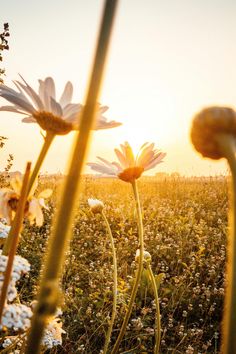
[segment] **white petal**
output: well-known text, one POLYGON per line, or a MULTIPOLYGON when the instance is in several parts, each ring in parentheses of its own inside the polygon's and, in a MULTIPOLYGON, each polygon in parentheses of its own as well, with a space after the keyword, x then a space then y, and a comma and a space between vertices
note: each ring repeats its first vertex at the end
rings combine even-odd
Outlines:
POLYGON ((89 163, 86 165, 90 166, 91 169, 100 173, 110 175, 114 175, 114 176, 116 175, 115 171, 112 170, 108 167, 107 166, 96 163, 89 163))
POLYGON ((36 123, 37 121, 31 116, 29 117, 24 118, 23 117, 22 122, 27 123, 36 123))
POLYGON ((158 164, 162 162, 163 159, 166 155, 166 153, 159 153, 149 164, 144 167, 145 171, 148 170, 152 169, 153 168, 158 164))
POLYGON ((0 106, 0 111, 6 111, 18 113, 23 114, 25 114, 25 112, 22 112, 18 110, 17 106, 2 106, 1 108, 0 106))
POLYGON ((1 96, 6 99, 10 102, 17 105, 18 106, 22 109, 29 113, 33 114, 35 111, 34 107, 28 102, 27 102, 23 99, 20 97, 14 96, 10 94, 4 94, 0 93, 0 97, 1 96))
POLYGON ((67 104, 63 109, 63 116, 65 120, 70 119, 71 116, 73 116, 79 112, 80 112, 83 106, 80 104, 75 104, 69 103, 71 104, 67 104))
POLYGON ((50 102, 51 112, 56 115, 60 117, 62 117, 63 114, 62 109, 59 103, 56 102, 54 98, 50 97, 50 102))
POLYGON ((69 80, 65 86, 64 90, 59 101, 60 105, 63 107, 67 105, 67 104, 71 102, 73 93, 73 86, 71 82, 69 80))
POLYGON ((47 77, 44 82, 45 82, 45 91, 47 91, 47 95, 50 97, 54 98, 55 100, 55 85, 54 81, 51 77, 47 77))
POLYGON ((22 85, 21 83, 17 81, 17 82, 25 91, 31 98, 36 105, 38 110, 43 110, 43 104, 39 96, 24 79, 20 74, 21 79, 24 81, 24 82, 26 86, 22 85))
POLYGON ((118 149, 114 149, 115 152, 117 157, 120 162, 122 167, 125 168, 127 168, 129 166, 127 161, 126 161, 125 157, 118 149))
POLYGON ((52 189, 47 189, 43 190, 43 191, 39 193, 38 198, 49 198, 52 194, 53 190, 52 192, 52 189))

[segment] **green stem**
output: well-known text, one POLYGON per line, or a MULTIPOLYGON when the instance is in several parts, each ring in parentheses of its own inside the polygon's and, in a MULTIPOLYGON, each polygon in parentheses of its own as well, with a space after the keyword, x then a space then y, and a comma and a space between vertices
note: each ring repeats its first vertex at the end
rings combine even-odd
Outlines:
POLYGON ((49 318, 55 313, 59 298, 59 281, 65 257, 67 246, 72 233, 72 223, 75 210, 74 206, 78 201, 78 195, 82 172, 89 144, 90 134, 95 122, 97 102, 99 97, 108 49, 118 0, 106 0, 93 64, 84 106, 81 116, 80 132, 76 134, 76 138, 66 179, 64 184, 59 208, 56 214, 51 236, 50 235, 48 251, 42 277, 38 298, 38 302, 35 308, 25 353, 28 354, 38 354, 40 350, 40 345, 44 329, 49 318))
POLYGON ((159 353, 161 334, 161 329, 160 310, 159 299, 158 295, 158 291, 155 278, 150 264, 148 264, 147 267, 151 280, 152 285, 154 292, 156 309, 155 328, 155 335, 156 341, 154 350, 154 354, 158 354, 159 353))
POLYGON ((50 147, 55 136, 55 134, 50 132, 46 132, 45 140, 39 155, 38 158, 31 175, 28 190, 28 195, 29 195, 34 185, 39 173, 41 167, 48 151, 50 147))
MULTIPOLYGON (((30 177, 30 179, 28 187, 27 195, 29 195, 36 180, 41 167, 46 155, 53 140, 55 136, 55 135, 47 131, 46 135, 45 140, 38 158, 32 173, 30 177)), ((3 251, 2 255, 8 255, 14 236, 14 231, 13 233, 11 229, 9 233, 9 234, 4 244, 3 251)))
POLYGON ((11 229, 11 233, 14 237, 12 242, 7 262, 6 269, 4 273, 4 278, 0 298, 0 324, 2 317, 3 311, 7 296, 8 287, 10 282, 12 271, 14 259, 18 244, 20 232, 24 215, 25 206, 27 199, 27 194, 31 163, 27 163, 27 165, 23 181, 22 186, 19 202, 14 220, 11 229))
POLYGON ((128 308, 123 321, 119 335, 113 348, 111 354, 113 354, 117 353, 121 342, 124 336, 127 326, 129 320, 132 312, 132 310, 137 292, 141 277, 143 267, 144 249, 143 225, 142 219, 142 215, 140 202, 136 180, 135 179, 132 183, 132 186, 136 205, 137 215, 138 226, 139 240, 140 253, 138 265, 131 294, 130 300, 128 306, 128 308))
POLYGON ((220 135, 218 138, 218 142, 221 150, 224 155, 228 161, 231 170, 232 176, 232 181, 230 189, 230 196, 229 219, 229 233, 227 249, 226 279, 226 292, 224 308, 223 325, 222 353, 227 354, 236 353, 236 283, 236 160, 235 156, 236 146, 236 141, 234 137, 230 135, 220 135))
POLYGON ((110 341, 112 331, 116 315, 117 297, 117 262, 115 246, 114 241, 109 223, 104 212, 102 210, 102 215, 106 225, 109 238, 111 244, 113 260, 113 302, 112 313, 110 322, 107 334, 106 335, 105 345, 104 346, 103 353, 106 354, 107 352, 110 341))

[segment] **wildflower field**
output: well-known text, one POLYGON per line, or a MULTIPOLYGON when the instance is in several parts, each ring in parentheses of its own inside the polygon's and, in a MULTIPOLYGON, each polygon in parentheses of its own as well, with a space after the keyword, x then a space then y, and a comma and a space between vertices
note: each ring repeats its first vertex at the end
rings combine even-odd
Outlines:
MULTIPOLYGON (((223 306, 224 290, 225 245, 227 230, 227 178, 169 178, 161 181, 155 177, 142 177, 138 182, 143 215, 145 248, 152 256, 151 263, 158 287, 161 316, 161 340, 160 353, 218 353, 220 346, 220 324, 223 306)), ((111 249, 104 222, 100 214, 93 214, 88 206, 87 199, 92 196, 103 201, 105 212, 111 228, 117 253, 118 271, 118 284, 117 315, 111 337, 111 345, 114 345, 118 333, 128 304, 135 271, 135 254, 138 247, 138 236, 135 207, 130 185, 117 179, 84 177, 80 199, 76 204, 77 208, 76 217, 73 224, 73 236, 63 270, 63 297, 61 301, 63 330, 62 344, 46 352, 50 353, 102 353, 112 307, 112 258, 111 249)), ((26 258, 31 265, 31 271, 18 285, 20 302, 29 305, 34 298, 37 292, 40 269, 47 246, 47 241, 62 180, 55 177, 40 179, 38 191, 51 188, 53 193, 48 202, 50 206, 49 210, 44 210, 44 224, 40 227, 25 222, 18 254, 26 258)), ((135 305, 119 352, 126 353, 152 353, 154 344, 155 302, 150 280, 144 267, 135 305)))

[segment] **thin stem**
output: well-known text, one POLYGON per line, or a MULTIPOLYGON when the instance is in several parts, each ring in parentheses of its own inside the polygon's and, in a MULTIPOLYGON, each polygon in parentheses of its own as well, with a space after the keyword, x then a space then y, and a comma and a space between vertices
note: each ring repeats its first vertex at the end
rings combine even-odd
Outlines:
POLYGON ((27 163, 26 169, 23 181, 19 202, 16 213, 11 230, 12 235, 14 236, 13 239, 10 250, 6 267, 0 298, 0 324, 1 322, 4 306, 6 301, 8 288, 10 281, 13 265, 14 259, 18 244, 20 232, 24 215, 25 206, 27 199, 27 193, 29 180, 31 163, 27 163))
POLYGON ((106 216, 104 212, 102 210, 102 216, 104 220, 106 225, 109 238, 111 244, 113 260, 113 302, 112 313, 110 322, 107 334, 106 335, 105 345, 104 346, 103 353, 106 354, 107 352, 113 327, 115 318, 116 316, 117 296, 117 262, 115 246, 114 241, 109 223, 106 216))
POLYGON ((152 285, 154 293, 155 299, 156 310, 155 327, 155 335, 156 341, 154 350, 154 354, 158 354, 159 353, 161 334, 161 330, 160 311, 160 307, 159 302, 158 291, 155 278, 150 264, 148 264, 147 267, 151 280, 152 285))
POLYGON ((144 248, 143 225, 141 208, 136 179, 132 182, 132 186, 135 200, 137 213, 138 228, 139 240, 140 254, 138 263, 138 267, 136 272, 133 286, 130 299, 128 306, 127 311, 124 318, 119 335, 113 348, 111 354, 113 354, 117 353, 121 342, 124 336, 127 326, 129 320, 132 312, 132 310, 137 292, 141 277, 143 267, 144 249, 144 248))
POLYGON ((105 4, 104 10, 96 51, 87 93, 84 107, 82 111, 80 129, 80 133, 76 133, 76 139, 67 176, 62 193, 60 206, 56 215, 55 220, 49 242, 49 246, 40 288, 38 298, 38 302, 32 319, 32 323, 26 347, 26 354, 38 354, 40 349, 40 344, 44 329, 48 319, 51 315, 55 313, 58 302, 59 292, 59 282, 66 251, 72 232, 72 222, 74 214, 74 206, 78 199, 78 194, 81 178, 80 178, 85 160, 89 144, 90 133, 95 121, 95 114, 100 91, 111 34, 112 27, 118 0, 107 0, 105 4))
POLYGON ((31 175, 28 190, 28 195, 29 195, 34 185, 39 173, 41 167, 48 151, 50 147, 55 136, 56 135, 50 132, 46 132, 46 135, 44 139, 44 143, 41 150, 31 175))
MULTIPOLYGON (((45 138, 44 143, 32 173, 30 177, 28 188, 27 195, 29 195, 34 185, 38 175, 40 169, 53 140, 55 136, 55 135, 49 132, 47 132, 45 138)), ((11 229, 9 233, 9 234, 4 244, 3 251, 2 255, 8 255, 14 236, 14 234, 11 229)))
POLYGON ((235 156, 236 146, 236 141, 234 137, 230 135, 220 135, 218 138, 218 142, 221 150, 224 155, 228 161, 231 170, 232 176, 232 181, 230 189, 229 227, 229 232, 227 250, 226 278, 226 292, 224 308, 223 322, 223 332, 222 349, 222 353, 227 354, 236 353, 236 281, 236 160, 235 156))

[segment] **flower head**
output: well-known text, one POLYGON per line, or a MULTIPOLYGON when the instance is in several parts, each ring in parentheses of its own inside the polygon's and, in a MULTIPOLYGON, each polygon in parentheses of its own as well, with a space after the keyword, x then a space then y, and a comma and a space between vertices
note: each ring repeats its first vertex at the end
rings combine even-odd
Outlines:
MULTIPOLYGON (((0 217, 5 218, 9 225, 14 216, 17 209, 19 199, 22 185, 22 176, 20 173, 16 173, 10 181, 11 188, 4 188, 0 190, 0 217)), ((37 226, 42 226, 43 222, 43 217, 42 208, 47 208, 44 202, 44 198, 50 197, 52 192, 49 188, 39 193, 37 198, 32 195, 34 191, 33 189, 27 200, 25 207, 25 216, 27 217, 31 224, 35 221, 37 226)))
MULTIPOLYGON (((152 259, 151 255, 148 251, 144 251, 144 258, 143 258, 145 263, 150 263, 152 259)), ((140 249, 137 249, 135 257, 135 261, 137 262, 139 261, 140 253, 140 249)))
POLYGON ((114 149, 119 162, 110 162, 98 156, 99 163, 88 163, 92 170, 102 173, 107 175, 116 176, 120 179, 126 182, 132 182, 137 179, 141 176, 143 172, 154 168, 157 164, 161 163, 166 154, 158 150, 154 149, 154 143, 146 143, 142 145, 139 152, 135 158, 131 147, 128 142, 124 142, 126 143, 120 145, 122 149, 114 149))
POLYGON ((104 206, 103 202, 97 199, 89 198, 88 201, 89 206, 91 210, 94 214, 99 213, 101 213, 104 207, 104 206))
MULTIPOLYGON (((39 89, 37 94, 30 85, 21 77, 23 83, 19 81, 13 81, 19 91, 10 88, 4 85, 0 85, 0 96, 4 98, 14 105, 12 106, 1 106, 0 111, 6 111, 15 112, 27 116, 21 121, 28 123, 38 123, 42 129, 58 135, 64 135, 68 133, 72 130, 79 130, 79 121, 78 116, 82 109, 82 105, 78 103, 71 103, 73 92, 73 88, 72 83, 68 81, 60 98, 57 102, 56 97, 56 93, 54 80, 50 77, 48 77, 44 80, 39 80, 39 89)), ((102 129, 107 129, 119 126, 122 124, 114 121, 109 121, 102 115, 109 107, 98 105, 98 115, 95 130, 102 129)))
POLYGON ((228 134, 236 136, 236 112, 232 108, 226 107, 214 107, 209 107, 204 109, 194 116, 191 132, 191 138, 194 146, 196 150, 200 152, 204 157, 208 157, 214 159, 219 159, 223 157, 222 151, 219 147, 218 140, 219 134, 228 134))

